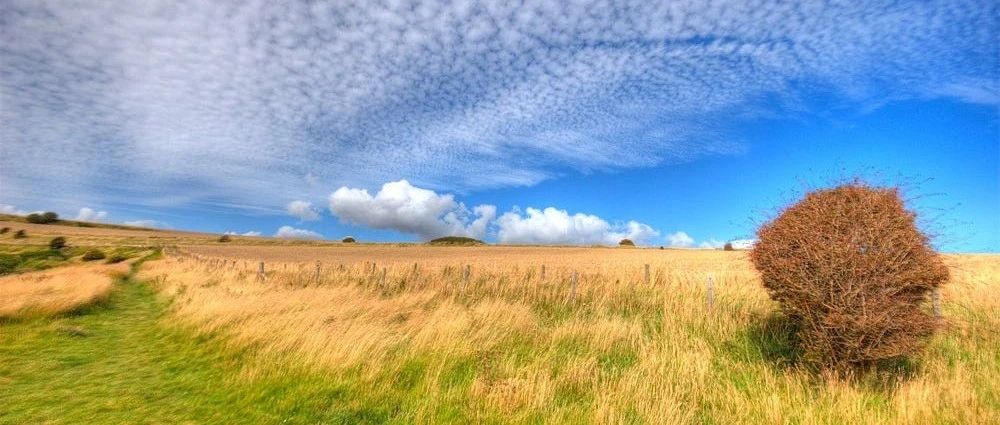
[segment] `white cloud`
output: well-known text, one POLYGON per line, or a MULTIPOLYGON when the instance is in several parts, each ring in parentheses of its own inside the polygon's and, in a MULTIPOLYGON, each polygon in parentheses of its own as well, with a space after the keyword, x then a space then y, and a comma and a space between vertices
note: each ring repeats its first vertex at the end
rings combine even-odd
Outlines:
POLYGON ((323 239, 322 235, 316 232, 304 229, 300 229, 289 226, 281 226, 275 234, 274 236, 278 238, 291 239, 323 239))
POLYGON ((303 199, 316 195, 313 180, 364 188, 402 176, 420 176, 419 184, 463 190, 533 184, 569 170, 597 171, 649 166, 740 150, 720 128, 759 116, 810 109, 805 100, 817 91, 846 105, 921 97, 931 92, 977 103, 996 103, 996 91, 968 81, 997 81, 996 10, 988 1, 854 2, 736 2, 708 8, 700 1, 494 3, 470 8, 462 2, 375 3, 365 1, 251 2, 234 9, 228 1, 152 1, 145 7, 122 8, 117 2, 0 1, 0 124, 0 178, 7 196, 36 200, 98 197, 106 202, 117 196, 133 204, 190 204, 211 202, 281 208, 279 199, 303 199))
POLYGON ((708 249, 718 249, 724 247, 725 243, 721 241, 713 239, 709 239, 700 243, 698 246, 699 248, 708 249))
POLYGON ((995 106, 1000 105, 1000 80, 994 79, 966 79, 962 81, 949 83, 935 91, 932 95, 952 97, 967 103, 995 106))
POLYGON ((314 221, 319 220, 319 213, 312 208, 311 202, 295 200, 286 205, 286 212, 292 216, 298 218, 302 221, 314 221))
POLYGON ((380 229, 387 229, 415 235, 428 239, 443 236, 467 236, 481 239, 485 236, 488 225, 496 215, 496 207, 492 205, 480 205, 473 208, 471 213, 464 204, 455 201, 452 194, 438 194, 434 191, 413 186, 406 180, 384 183, 374 197, 365 189, 342 187, 336 190, 329 198, 331 212, 345 222, 380 229))
POLYGON ((622 238, 630 238, 638 244, 658 236, 658 232, 647 225, 633 221, 621 226, 614 226, 597 216, 580 213, 570 215, 567 211, 549 207, 542 210, 528 207, 523 214, 517 210, 505 213, 496 220, 498 228, 498 239, 500 243, 525 244, 603 244, 610 245, 617 244, 622 238))
POLYGON ((676 232, 671 234, 666 235, 667 242, 670 247, 690 247, 694 245, 694 239, 685 232, 681 231, 676 232))
MULTIPOLYGON (((255 231, 249 231, 242 233, 235 232, 233 231, 228 231, 224 233, 228 235, 247 236, 255 237, 257 236, 261 236, 261 232, 255 231)), ((279 229, 280 233, 281 229, 279 229)))
POLYGON ((4 214, 13 215, 23 216, 28 214, 28 212, 19 209, 11 205, 5 204, 0 204, 0 213, 4 214))
POLYGON ((636 243, 641 244, 650 243, 654 239, 660 236, 660 233, 649 225, 630 220, 626 224, 622 229, 609 233, 609 240, 616 243, 622 239, 629 239, 636 243))
POLYGON ((163 223, 156 220, 144 219, 142 220, 126 221, 122 223, 127 226, 139 227, 148 228, 164 228, 169 227, 163 223))
MULTIPOLYGON (((241 236, 260 236, 260 232, 259 232, 255 230, 250 230, 252 231, 240 233, 238 232, 229 231, 225 233, 226 235, 241 236)), ((282 229, 278 229, 279 231, 282 229)))
POLYGON ((87 207, 82 207, 79 211, 75 219, 75 220, 79 221, 90 222, 100 222, 105 221, 108 215, 106 211, 97 211, 87 207))
POLYGON ((752 249, 756 242, 756 239, 739 239, 730 241, 734 249, 752 249))

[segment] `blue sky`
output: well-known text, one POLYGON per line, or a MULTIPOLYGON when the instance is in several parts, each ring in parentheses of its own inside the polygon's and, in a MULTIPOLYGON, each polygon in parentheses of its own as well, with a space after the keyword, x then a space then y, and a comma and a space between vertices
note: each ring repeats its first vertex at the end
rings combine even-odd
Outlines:
POLYGON ((627 236, 649 245, 716 246, 728 240, 752 238, 755 226, 804 191, 858 175, 878 184, 901 184, 941 250, 1000 252, 1000 5, 987 1, 863 2, 839 5, 812 2, 708 5, 702 2, 573 4, 532 2, 514 6, 480 6, 458 2, 384 4, 339 2, 294 3, 277 9, 262 3, 152 2, 131 10, 116 4, 0 1, 0 210, 18 213, 47 209, 83 219, 207 231, 391 241, 460 234, 506 243, 610 243, 627 236))

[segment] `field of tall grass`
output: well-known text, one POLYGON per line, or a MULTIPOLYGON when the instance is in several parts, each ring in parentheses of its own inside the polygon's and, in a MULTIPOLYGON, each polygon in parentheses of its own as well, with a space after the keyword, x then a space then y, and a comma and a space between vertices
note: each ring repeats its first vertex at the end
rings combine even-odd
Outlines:
POLYGON ((944 327, 921 356, 846 377, 824 376, 799 364, 788 326, 765 293, 743 252, 510 247, 364 247, 344 248, 204 246, 174 250, 163 260, 144 264, 138 278, 152 283, 169 301, 171 315, 203 335, 224 335, 231 345, 255 351, 255 361, 242 367, 242 380, 303 368, 357 389, 354 407, 380 412, 384 420, 403 422, 685 423, 1000 423, 1000 297, 995 296, 1000 256, 947 255, 953 278, 943 289, 944 327), (265 261, 265 274, 258 273, 259 262, 265 261))

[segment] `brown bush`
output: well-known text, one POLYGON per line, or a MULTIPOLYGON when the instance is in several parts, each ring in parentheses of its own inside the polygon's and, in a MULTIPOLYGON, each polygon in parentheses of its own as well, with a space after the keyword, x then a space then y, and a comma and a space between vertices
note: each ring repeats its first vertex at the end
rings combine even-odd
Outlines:
POLYGON ((837 187, 808 193, 802 200, 786 209, 774 220, 758 229, 758 242, 750 253, 750 257, 772 299, 776 300, 798 329, 798 338, 805 360, 826 369, 843 370, 881 360, 906 356, 919 351, 937 323, 924 305, 930 291, 948 280, 948 270, 925 236, 916 228, 914 212, 907 211, 897 189, 873 187, 856 182, 837 187))
POLYGON ((723 250, 726 251, 733 251, 734 249, 734 248, 731 242, 726 242, 724 245, 723 250))

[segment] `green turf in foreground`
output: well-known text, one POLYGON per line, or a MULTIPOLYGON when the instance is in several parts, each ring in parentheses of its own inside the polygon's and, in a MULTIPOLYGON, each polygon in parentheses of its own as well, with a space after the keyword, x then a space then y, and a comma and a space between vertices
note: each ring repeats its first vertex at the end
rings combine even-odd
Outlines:
POLYGON ((0 424, 53 423, 381 423, 392 419, 392 403, 361 402, 350 399, 360 393, 342 383, 347 381, 312 373, 298 372, 283 363, 280 373, 250 373, 243 367, 251 363, 251 350, 238 350, 226 347, 221 338, 199 337, 181 328, 164 325, 165 303, 146 285, 126 280, 120 282, 108 302, 81 315, 0 324, 0 424))

